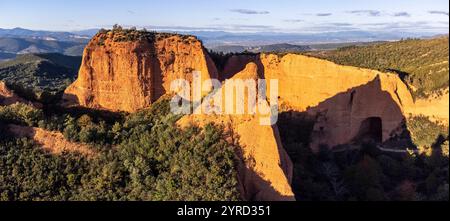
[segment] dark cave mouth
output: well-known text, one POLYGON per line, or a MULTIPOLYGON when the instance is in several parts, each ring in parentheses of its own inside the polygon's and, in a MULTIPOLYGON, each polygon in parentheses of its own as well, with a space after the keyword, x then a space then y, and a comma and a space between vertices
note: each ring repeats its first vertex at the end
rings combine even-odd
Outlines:
POLYGON ((382 143, 383 139, 383 135, 382 130, 383 129, 382 124, 382 119, 379 117, 370 117, 361 122, 361 123, 358 134, 355 138, 355 141, 359 143, 362 142, 367 142, 382 143))

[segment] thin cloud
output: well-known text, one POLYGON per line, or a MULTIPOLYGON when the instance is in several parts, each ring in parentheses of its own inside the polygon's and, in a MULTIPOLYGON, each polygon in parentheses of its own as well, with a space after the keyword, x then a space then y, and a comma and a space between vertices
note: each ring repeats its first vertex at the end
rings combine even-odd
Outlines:
POLYGON ((381 16, 381 11, 373 10, 355 10, 351 11, 348 11, 347 13, 359 15, 364 15, 368 16, 375 17, 381 16))
POLYGON ((428 11, 429 14, 437 14, 449 16, 449 12, 447 11, 428 11))
POLYGON ((331 16, 333 14, 331 13, 317 13, 316 16, 323 17, 331 16))
POLYGON ((294 23, 299 23, 305 21, 301 19, 286 19, 282 21, 285 21, 283 22, 294 23))
POLYGON ((135 12, 131 10, 127 10, 128 13, 131 14, 135 14, 135 12))
POLYGON ((237 24, 239 25, 234 24, 233 26, 233 24, 228 26, 238 29, 260 29, 264 30, 265 29, 274 28, 273 26, 267 25, 241 25, 237 24))
POLYGON ((398 12, 393 15, 396 17, 411 17, 411 15, 407 12, 398 12))
POLYGON ((233 9, 229 11, 242 14, 252 15, 256 15, 261 14, 259 15, 266 14, 270 14, 270 12, 268 11, 261 11, 245 9, 233 9))
POLYGON ((353 24, 349 23, 329 23, 329 25, 337 26, 340 27, 353 26, 353 24))
POLYGON ((388 23, 390 22, 382 23, 370 23, 362 24, 360 25, 370 30, 377 30, 382 31, 386 30, 395 31, 407 31, 412 32, 420 30, 421 31, 435 31, 440 32, 447 29, 448 31, 448 24, 442 24, 438 22, 421 21, 418 21, 414 22, 394 22, 388 23))

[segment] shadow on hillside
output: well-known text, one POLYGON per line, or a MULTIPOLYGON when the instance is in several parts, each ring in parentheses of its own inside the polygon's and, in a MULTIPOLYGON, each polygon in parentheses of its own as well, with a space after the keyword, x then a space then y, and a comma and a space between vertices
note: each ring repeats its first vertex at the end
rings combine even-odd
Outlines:
POLYGON ((222 81, 233 78, 235 75, 244 70, 249 63, 255 63, 257 66, 257 70, 258 78, 261 79, 265 79, 265 68, 260 59, 260 58, 259 54, 237 54, 237 56, 233 58, 233 56, 229 57, 225 62, 225 63, 222 68, 223 69, 218 69, 219 75, 219 80, 222 81), (232 64, 234 65, 230 65, 230 62, 234 63, 232 64), (237 59, 232 61, 231 60, 231 59, 237 59))
POLYGON ((372 143, 377 147, 381 147, 389 149, 403 149, 415 147, 412 141, 410 132, 406 129, 406 118, 403 114, 402 109, 393 96, 388 92, 382 90, 380 78, 378 77, 368 83, 337 94, 319 103, 317 106, 308 108, 305 112, 291 111, 284 112, 280 114, 278 125, 283 145, 294 164, 294 176, 292 186, 298 200, 302 200, 301 192, 298 188, 303 180, 299 179, 299 174, 305 173, 304 169, 302 165, 306 162, 312 163, 313 156, 325 150, 332 150, 336 152, 343 152, 352 151, 367 143, 372 143))
MULTIPOLYGON (((253 163, 248 161, 252 161, 251 159, 243 160, 246 159, 241 150, 236 151, 237 168, 238 174, 237 173, 238 183, 238 188, 241 194, 242 200, 247 201, 291 201, 295 200, 293 196, 289 196, 283 195, 274 188, 271 183, 264 179, 263 179, 261 174, 259 174, 250 168, 253 163), (250 167, 247 166, 250 164, 250 167), (247 160, 247 164, 245 163, 247 160)), ((288 177, 288 175, 285 176, 288 177)))

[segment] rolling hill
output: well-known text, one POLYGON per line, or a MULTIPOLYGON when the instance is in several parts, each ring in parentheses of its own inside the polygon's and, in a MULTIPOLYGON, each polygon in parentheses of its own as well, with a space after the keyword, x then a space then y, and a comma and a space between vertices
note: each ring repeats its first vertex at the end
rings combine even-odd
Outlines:
POLYGON ((311 50, 312 49, 308 46, 298 45, 289 44, 286 43, 282 44, 276 44, 257 46, 250 46, 226 45, 214 47, 211 48, 212 51, 226 53, 237 53, 250 52, 254 53, 275 52, 299 52, 311 50))
POLYGON ((81 57, 69 56, 54 53, 52 54, 32 54, 20 55, 15 59, 0 63, 0 80, 4 81, 20 95, 30 100, 45 101, 47 95, 55 95, 62 91, 76 78, 79 67, 81 63, 81 57))
POLYGON ((19 38, 28 38, 44 40, 63 41, 68 41, 83 42, 88 41, 90 37, 85 35, 81 33, 62 32, 56 31, 40 31, 32 30, 21 28, 5 29, 1 29, 0 27, 0 37, 19 38))
POLYGON ((59 53, 74 56, 81 56, 86 42, 73 42, 63 41, 47 40, 28 38, 18 38, 4 37, 0 37, 0 53, 13 54, 11 55, 17 54, 40 53, 59 53))

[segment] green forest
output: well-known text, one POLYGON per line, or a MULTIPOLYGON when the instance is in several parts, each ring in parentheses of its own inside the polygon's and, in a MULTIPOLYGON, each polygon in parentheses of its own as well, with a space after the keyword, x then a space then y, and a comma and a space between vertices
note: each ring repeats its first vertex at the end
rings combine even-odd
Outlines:
POLYGON ((416 117, 408 120, 406 132, 413 134, 412 139, 413 145, 418 147, 419 152, 401 153, 390 153, 384 152, 377 148, 375 143, 365 142, 350 144, 339 147, 342 151, 332 151, 327 147, 323 147, 318 154, 314 154, 309 147, 310 137, 314 124, 310 117, 303 115, 293 117, 290 112, 281 113, 278 125, 284 147, 293 161, 294 167, 294 177, 292 187, 297 199, 301 201, 430 201, 449 200, 449 151, 448 128, 436 123, 425 117, 416 117))
POLYGON ((54 53, 50 54, 28 54, 20 55, 16 58, 10 61, 0 62, 0 80, 6 82, 9 88, 14 89, 15 92, 22 97, 32 101, 38 101, 44 103, 48 103, 58 99, 62 92, 76 79, 81 62, 81 57, 70 56, 54 53))
POLYGON ((237 187, 235 146, 225 141, 222 130, 211 124, 202 129, 191 127, 181 130, 174 124, 179 117, 169 113, 168 102, 163 100, 150 108, 134 114, 114 116, 108 114, 76 111, 76 114, 53 109, 48 111, 35 109, 30 106, 19 104, 0 108, 0 200, 13 201, 52 201, 73 200, 92 201, 100 200, 115 201, 119 200, 136 201, 140 200, 153 201, 174 201, 178 200, 197 201, 228 201, 241 200, 237 187), (43 151, 32 140, 25 138, 14 138, 7 133, 6 125, 11 123, 39 127, 49 130, 61 131, 68 140, 90 144, 96 155, 89 157, 73 153, 65 153, 61 155, 52 155, 43 151))

